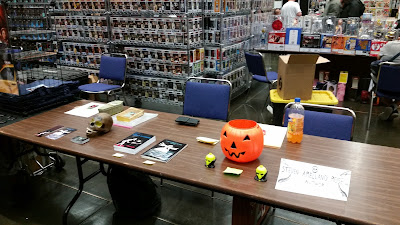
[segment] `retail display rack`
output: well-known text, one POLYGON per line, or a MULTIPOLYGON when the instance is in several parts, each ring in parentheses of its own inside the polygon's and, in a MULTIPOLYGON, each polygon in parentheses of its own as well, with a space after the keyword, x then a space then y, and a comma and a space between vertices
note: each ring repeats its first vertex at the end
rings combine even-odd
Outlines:
POLYGON ((255 29, 260 28, 263 17, 259 15, 267 15, 271 13, 273 1, 265 0, 242 0, 220 1, 210 0, 205 2, 204 7, 204 35, 205 57, 205 67, 206 73, 210 76, 229 80, 232 84, 233 97, 237 96, 249 86, 249 80, 248 72, 245 67, 245 60, 244 53, 249 50, 253 49, 254 38, 258 37, 259 31, 255 29))
POLYGON ((7 45, 11 47, 6 50, 8 56, 3 56, 4 60, 9 62, 7 68, 11 74, 16 74, 16 79, 19 87, 18 95, 24 95, 28 94, 38 87, 30 85, 35 82, 40 84, 38 86, 53 87, 65 81, 74 81, 79 80, 82 76, 79 72, 66 70, 56 65, 57 57, 57 45, 53 44, 55 32, 51 25, 52 23, 49 13, 54 6, 54 4, 47 0, 38 0, 32 1, 16 0, 4 2, 6 12, 9 37, 7 45))
POLYGON ((233 83, 233 93, 248 85, 248 76, 245 67, 244 52, 251 49, 251 40, 253 36, 251 27, 252 15, 271 10, 272 0, 232 0, 228 1, 212 0, 116 0, 62 0, 57 2, 53 11, 54 27, 57 33, 57 40, 62 41, 63 56, 59 62, 63 65, 93 70, 99 68, 101 54, 124 53, 128 56, 128 67, 127 92, 145 101, 153 101, 179 105, 183 105, 183 91, 185 80, 191 76, 204 76, 228 79, 233 83))
POLYGON ((24 51, 29 51, 37 56, 39 52, 53 51, 53 46, 51 42, 54 32, 51 28, 51 21, 49 17, 50 2, 45 0, 32 2, 16 0, 12 1, 6 3, 6 9, 9 37, 9 44, 12 46, 18 46, 22 47, 24 51))
POLYGON ((151 1, 122 1, 110 0, 112 39, 116 48, 128 55, 128 71, 132 74, 129 81, 129 86, 133 96, 138 96, 145 101, 154 101, 168 104, 183 105, 183 91, 185 80, 191 76, 203 76, 204 67, 203 28, 202 5, 200 0, 151 1))

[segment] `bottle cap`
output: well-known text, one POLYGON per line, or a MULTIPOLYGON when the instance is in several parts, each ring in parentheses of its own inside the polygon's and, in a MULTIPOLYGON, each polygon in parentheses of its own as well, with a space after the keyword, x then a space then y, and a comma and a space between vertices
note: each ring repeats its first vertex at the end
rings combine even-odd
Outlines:
POLYGON ((295 102, 300 102, 302 100, 299 98, 295 98, 295 102))

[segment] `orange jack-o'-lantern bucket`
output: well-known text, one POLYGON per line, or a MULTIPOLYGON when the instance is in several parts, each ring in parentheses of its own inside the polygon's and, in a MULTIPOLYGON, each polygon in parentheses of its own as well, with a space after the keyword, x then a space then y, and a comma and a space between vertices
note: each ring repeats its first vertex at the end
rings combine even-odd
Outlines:
POLYGON ((225 156, 229 159, 237 162, 244 163, 252 161, 257 159, 261 155, 263 148, 263 134, 262 130, 258 124, 254 121, 250 120, 239 119, 237 120, 233 120, 227 123, 222 129, 220 138, 221 144, 221 148, 225 156))

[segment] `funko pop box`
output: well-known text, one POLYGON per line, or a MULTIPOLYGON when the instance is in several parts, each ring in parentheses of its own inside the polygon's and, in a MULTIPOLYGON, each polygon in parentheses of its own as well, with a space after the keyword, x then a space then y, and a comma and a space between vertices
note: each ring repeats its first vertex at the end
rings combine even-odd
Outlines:
POLYGON ((280 97, 285 100, 289 99, 293 99, 299 97, 303 100, 310 100, 312 95, 313 81, 315 76, 315 72, 316 64, 320 64, 330 62, 328 59, 322 57, 317 54, 297 54, 295 55, 282 55, 279 57, 278 72, 278 79, 277 90, 280 97))

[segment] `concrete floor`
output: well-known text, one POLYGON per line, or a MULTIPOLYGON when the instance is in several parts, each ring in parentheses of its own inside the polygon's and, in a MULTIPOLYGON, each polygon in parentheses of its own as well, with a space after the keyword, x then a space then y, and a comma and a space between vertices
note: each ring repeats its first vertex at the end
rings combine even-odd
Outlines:
MULTIPOLYGON (((146 225, 151 224, 162 225, 166 224, 199 225, 226 225, 231 223, 232 196, 216 193, 216 198, 210 198, 210 191, 205 190, 164 180, 164 184, 161 188, 159 178, 154 178, 162 198, 162 207, 154 216, 143 219, 120 219, 113 216, 115 209, 112 202, 104 176, 99 175, 85 184, 84 192, 72 209, 69 216, 69 224, 99 225, 140 224, 146 225)), ((56 225, 61 223, 62 213, 76 191, 78 183, 75 159, 69 156, 62 155, 66 162, 64 169, 60 171, 52 169, 39 176, 34 177, 18 176, 0 176, 0 224, 56 225)), ((383 107, 374 107, 370 132, 366 132, 366 125, 368 105, 355 102, 344 102, 343 106, 351 108, 356 111, 357 117, 354 136, 354 141, 400 148, 400 142, 398 138, 400 131, 400 117, 391 122, 379 121, 377 115, 383 107)), ((232 101, 230 108, 230 119, 244 118, 251 119, 264 123, 272 123, 272 115, 265 109, 261 117, 260 115, 266 95, 266 86, 262 84, 255 84, 252 89, 245 105, 246 94, 232 101)), ((264 225, 313 224, 334 224, 332 222, 283 210, 278 209, 263 222, 264 225)), ((143 103, 143 107, 180 114, 183 110, 178 107, 143 103)), ((94 162, 90 162, 84 167, 86 171, 95 170, 99 165, 94 162)), ((17 116, 17 120, 23 118, 17 116)))

